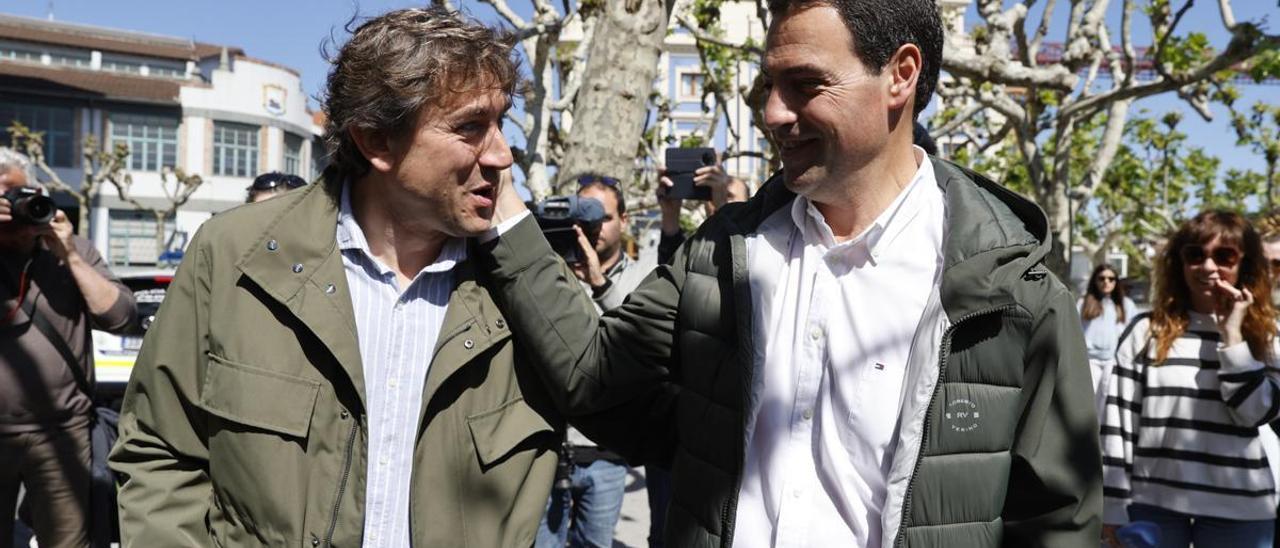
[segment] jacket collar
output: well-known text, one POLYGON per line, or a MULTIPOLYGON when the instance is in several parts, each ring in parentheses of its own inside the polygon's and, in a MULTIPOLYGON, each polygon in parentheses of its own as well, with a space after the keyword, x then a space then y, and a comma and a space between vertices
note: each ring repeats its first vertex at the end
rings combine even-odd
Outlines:
POLYGON ((365 397, 363 371, 349 289, 341 257, 336 244, 337 206, 320 184, 314 184, 305 190, 297 191, 275 199, 292 201, 267 227, 237 264, 237 268, 269 296, 287 307, 323 344, 346 372, 363 404, 365 397))
MULTIPOLYGON (((239 270, 272 298, 286 306, 326 347, 349 377, 363 403, 365 399, 363 369, 349 287, 337 239, 338 205, 318 184, 276 200, 293 200, 259 237, 252 247, 237 264, 239 270)), ((510 335, 506 322, 487 292, 479 285, 472 262, 465 259, 454 268, 455 283, 440 331, 424 391, 423 410, 427 408, 432 396, 448 378, 471 360, 510 335)))

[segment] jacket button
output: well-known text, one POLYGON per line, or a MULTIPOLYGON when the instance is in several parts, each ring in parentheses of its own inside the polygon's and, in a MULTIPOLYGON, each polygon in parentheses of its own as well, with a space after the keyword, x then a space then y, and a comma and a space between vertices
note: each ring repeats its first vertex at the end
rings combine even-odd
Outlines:
POLYGON ((302 264, 298 263, 294 265, 293 264, 292 271, 295 273, 302 273, 304 268, 302 264))
POLYGON ((468 349, 472 349, 474 346, 474 342, 470 339, 466 339, 463 343, 464 348, 468 349))
POLYGON ((336 292, 336 286, 333 284, 328 284, 325 289, 325 293, 328 294, 332 294, 336 292))
POLYGON ((317 546, 320 544, 320 540, 317 538, 313 536, 311 540, 311 545, 313 546, 317 546))
POLYGON ((341 419, 345 420, 349 418, 350 414, 347 410, 343 410, 340 414, 341 419))
POLYGON ((278 248, 278 242, 273 239, 267 242, 266 247, 269 251, 276 251, 278 248))
POLYGON ((495 326, 499 329, 501 329, 505 328, 505 320, 500 318, 495 321, 495 326))

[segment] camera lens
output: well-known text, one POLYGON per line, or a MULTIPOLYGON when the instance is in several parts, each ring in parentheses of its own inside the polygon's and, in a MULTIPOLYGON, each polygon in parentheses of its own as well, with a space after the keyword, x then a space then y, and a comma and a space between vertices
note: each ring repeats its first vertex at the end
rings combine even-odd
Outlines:
POLYGON ((55 215, 55 206, 52 200, 43 196, 34 196, 27 199, 25 211, 25 215, 31 224, 47 224, 52 221, 55 215))
POLYGON ((705 152, 702 156, 701 160, 703 165, 708 166, 716 164, 716 159, 714 153, 710 152, 705 152))

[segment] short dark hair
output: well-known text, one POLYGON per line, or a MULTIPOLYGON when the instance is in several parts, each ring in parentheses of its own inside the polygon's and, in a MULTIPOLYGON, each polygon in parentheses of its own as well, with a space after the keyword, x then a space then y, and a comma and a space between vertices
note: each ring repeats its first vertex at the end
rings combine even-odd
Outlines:
POLYGON ((603 189, 611 191, 615 197, 617 204, 617 212, 619 216, 625 215, 626 211, 626 205, 624 195, 619 184, 610 185, 600 180, 596 180, 585 184, 581 184, 577 192, 579 194, 588 189, 603 189))
POLYGON ((422 108, 429 105, 441 105, 456 95, 483 89, 498 89, 510 99, 521 86, 513 34, 485 26, 442 7, 397 9, 369 20, 351 31, 351 37, 329 61, 332 65, 322 102, 326 120, 323 140, 331 153, 330 164, 324 174, 326 191, 337 197, 346 178, 359 178, 369 171, 370 164, 355 144, 349 129, 356 128, 398 136, 412 129, 422 108))
POLYGON ((819 5, 831 6, 838 11, 853 40, 855 55, 877 75, 897 50, 907 43, 915 44, 921 51, 923 65, 917 82, 913 118, 917 116, 928 106, 937 84, 940 72, 944 39, 940 14, 934 0, 769 0, 769 9, 775 20, 789 11, 819 5))

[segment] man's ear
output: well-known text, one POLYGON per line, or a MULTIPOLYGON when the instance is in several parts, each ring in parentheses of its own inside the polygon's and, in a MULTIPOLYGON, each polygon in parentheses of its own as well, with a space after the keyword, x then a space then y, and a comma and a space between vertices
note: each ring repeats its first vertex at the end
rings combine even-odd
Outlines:
POLYGON ((348 130, 355 144, 362 154, 370 163, 372 169, 381 172, 390 172, 396 164, 394 150, 390 138, 385 132, 377 131, 368 131, 357 127, 353 127, 348 130))
POLYGON ((907 43, 898 48, 885 65, 884 70, 888 77, 888 103, 891 109, 906 108, 909 114, 914 107, 914 95, 918 78, 921 76, 923 62, 921 50, 915 44, 907 43))

